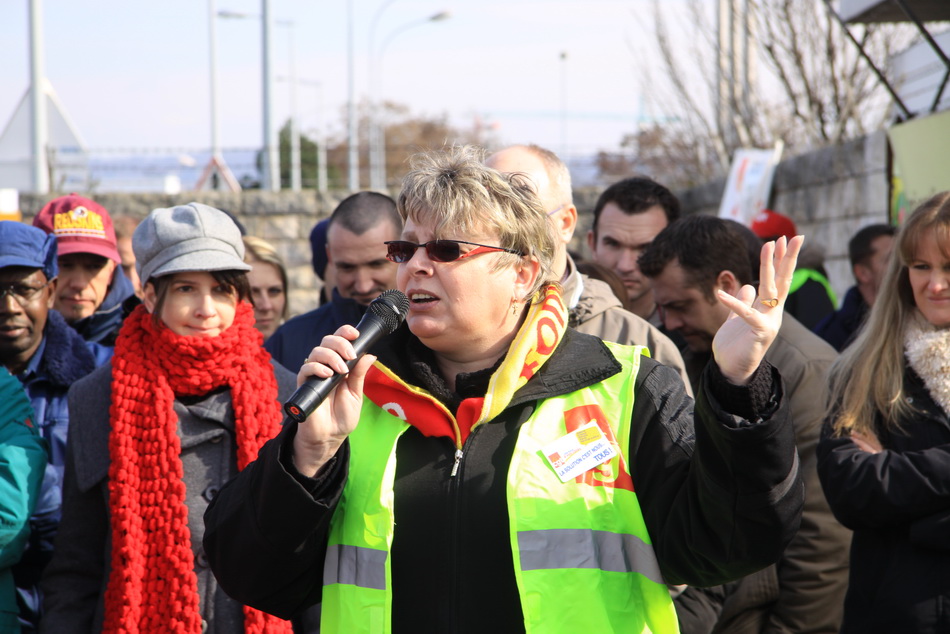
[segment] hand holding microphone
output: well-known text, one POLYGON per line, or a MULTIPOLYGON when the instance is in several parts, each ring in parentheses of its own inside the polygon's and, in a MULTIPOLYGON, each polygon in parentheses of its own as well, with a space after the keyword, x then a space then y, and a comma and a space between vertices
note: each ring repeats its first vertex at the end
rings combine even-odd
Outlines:
MULTIPOLYGON (((394 331, 405 319, 409 306, 409 301, 405 294, 397 290, 387 290, 370 303, 364 316, 356 326, 359 336, 351 343, 355 352, 355 357, 346 363, 349 371, 357 362, 378 340, 394 331)), ((326 398, 344 377, 346 373, 338 373, 326 378, 310 377, 299 387, 284 405, 284 410, 289 417, 298 423, 302 423, 326 398)))

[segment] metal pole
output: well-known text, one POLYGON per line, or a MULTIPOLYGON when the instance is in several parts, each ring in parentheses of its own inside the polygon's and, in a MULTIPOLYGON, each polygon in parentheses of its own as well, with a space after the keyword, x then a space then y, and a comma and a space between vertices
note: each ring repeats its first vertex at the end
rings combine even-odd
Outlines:
POLYGON ((291 190, 298 193, 302 189, 300 134, 297 105, 297 81, 295 55, 294 34, 295 27, 293 22, 286 23, 289 27, 290 57, 290 98, 291 116, 290 123, 291 145, 291 190))
POLYGON ((318 181, 317 185, 318 191, 322 194, 326 194, 328 190, 327 161, 326 142, 327 136, 324 129, 324 106, 322 84, 318 82, 318 132, 317 139, 318 181))
POLYGON ((216 23, 217 15, 215 0, 208 0, 209 14, 209 46, 210 80, 211 132, 211 151, 213 157, 218 158, 220 154, 218 107, 218 81, 217 58, 216 52, 217 48, 216 23))
POLYGON ((561 132, 560 137, 561 148, 560 153, 561 158, 566 161, 568 157, 567 148, 567 101, 568 97, 567 74, 567 60, 568 56, 567 51, 560 52, 560 68, 561 72, 560 81, 561 86, 560 105, 561 132))
MULTIPOLYGON (((383 62, 386 50, 395 37, 409 29, 431 22, 439 22, 450 18, 451 14, 447 11, 442 11, 426 18, 405 23, 391 32, 379 47, 378 58, 376 64, 379 85, 382 86, 383 62)), ((380 122, 375 131, 375 141, 377 145, 380 158, 379 165, 380 173, 378 177, 381 184, 380 189, 385 189, 387 180, 386 149, 385 128, 380 122)))
POLYGON ((847 25, 840 16, 831 4, 831 0, 825 0, 825 3, 831 15, 839 24, 848 38, 856 47, 860 56, 864 59, 880 82, 904 114, 907 119, 913 118, 914 113, 911 113, 885 75, 877 66, 851 32, 847 25))
POLYGON ((31 0, 30 7, 31 102, 32 110, 32 169, 33 191, 38 194, 48 194, 50 189, 50 179, 47 150, 48 144, 48 119, 45 87, 46 83, 43 49, 42 8, 41 0, 31 0))
POLYGON ((280 174, 279 141, 277 132, 272 123, 273 101, 272 89, 273 81, 272 75, 273 43, 273 20, 270 10, 270 0, 262 0, 262 43, 263 57, 262 61, 263 105, 264 161, 264 175, 263 189, 274 191, 279 191, 281 186, 280 174))
POLYGON ((382 165, 385 160, 380 144, 379 137, 381 126, 382 106, 380 102, 379 83, 379 59, 376 54, 375 47, 377 26, 382 13, 396 0, 385 0, 376 11, 371 22, 369 40, 369 67, 371 114, 369 130, 370 136, 369 148, 370 154, 370 189, 381 190, 385 189, 385 178, 382 165))
POLYGON ((354 33, 353 0, 348 0, 347 6, 348 12, 348 188, 351 193, 356 192, 359 188, 359 153, 357 133, 356 107, 355 100, 354 33))

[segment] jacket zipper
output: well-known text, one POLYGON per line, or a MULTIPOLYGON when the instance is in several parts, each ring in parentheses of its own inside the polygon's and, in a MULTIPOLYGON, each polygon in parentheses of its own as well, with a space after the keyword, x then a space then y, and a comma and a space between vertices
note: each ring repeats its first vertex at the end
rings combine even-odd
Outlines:
POLYGON ((449 477, 454 477, 457 475, 461 460, 463 456, 463 452, 461 448, 456 448, 455 452, 454 463, 449 477))
MULTIPOLYGON (((456 477, 459 472, 464 454, 462 450, 466 447, 470 448, 474 438, 480 429, 479 425, 471 430, 469 435, 462 447, 456 446, 453 465, 450 474, 450 481, 449 485, 453 507, 453 521, 454 525, 452 534, 451 563, 449 570, 453 573, 450 577, 452 586, 450 614, 457 615, 461 604, 460 597, 461 587, 460 578, 463 573, 460 569, 461 534, 463 530, 461 516, 461 492, 463 481, 463 477, 456 477)), ((458 631, 458 623, 452 623, 452 631, 458 631)))

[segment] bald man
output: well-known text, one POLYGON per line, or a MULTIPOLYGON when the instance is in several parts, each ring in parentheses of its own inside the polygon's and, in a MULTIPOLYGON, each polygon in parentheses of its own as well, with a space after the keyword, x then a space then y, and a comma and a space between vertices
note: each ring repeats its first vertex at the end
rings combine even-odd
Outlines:
POLYGON ((644 345, 650 350, 651 356, 660 362, 676 369, 684 380, 687 390, 691 389, 683 360, 675 344, 658 329, 643 319, 624 309, 609 285, 579 272, 567 249, 576 228, 578 213, 573 201, 569 169, 557 155, 550 151, 535 145, 515 145, 490 155, 486 161, 487 165, 501 172, 524 174, 533 184, 560 239, 554 261, 554 276, 560 280, 570 315, 570 325, 577 330, 606 340, 629 345, 644 345))

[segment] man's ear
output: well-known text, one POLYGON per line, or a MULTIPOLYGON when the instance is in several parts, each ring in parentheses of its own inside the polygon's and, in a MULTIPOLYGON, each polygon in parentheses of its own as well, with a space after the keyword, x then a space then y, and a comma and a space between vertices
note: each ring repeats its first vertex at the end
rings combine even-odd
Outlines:
POLYGON ((596 237, 595 233, 593 229, 590 229, 587 234, 587 242, 589 251, 593 254, 595 250, 596 242, 596 237))
POLYGON ((718 275, 716 279, 716 289, 721 289, 731 295, 736 297, 742 285, 730 270, 723 270, 718 275))
POLYGON ((58 277, 55 277, 51 280, 49 280, 48 287, 47 307, 48 310, 53 308, 54 303, 55 299, 56 291, 58 284, 58 277))
POLYGON ((873 273, 868 267, 861 263, 853 265, 853 275, 856 281, 860 284, 867 284, 871 282, 873 277, 873 273))
POLYGON ((566 206, 557 213, 554 217, 556 230, 564 244, 568 244, 573 237, 577 222, 578 215, 576 206, 572 204, 566 206))
POLYGON ((115 279, 115 273, 121 266, 112 259, 107 259, 107 266, 111 265, 112 269, 110 273, 110 279, 108 287, 111 289, 115 279))

